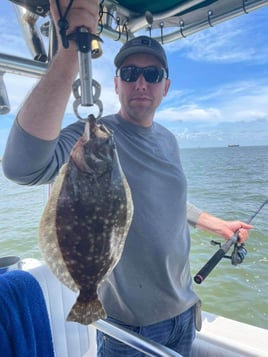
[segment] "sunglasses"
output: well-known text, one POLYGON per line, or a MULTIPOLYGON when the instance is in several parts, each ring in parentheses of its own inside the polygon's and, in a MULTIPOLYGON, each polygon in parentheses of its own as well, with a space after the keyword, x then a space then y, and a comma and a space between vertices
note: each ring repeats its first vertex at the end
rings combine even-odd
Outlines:
POLYGON ((136 82, 139 77, 142 74, 145 80, 149 83, 153 83, 153 84, 161 82, 163 78, 167 78, 167 74, 164 68, 161 68, 156 66, 138 67, 134 65, 130 65, 117 69, 116 74, 118 76, 124 81, 127 82, 136 82))

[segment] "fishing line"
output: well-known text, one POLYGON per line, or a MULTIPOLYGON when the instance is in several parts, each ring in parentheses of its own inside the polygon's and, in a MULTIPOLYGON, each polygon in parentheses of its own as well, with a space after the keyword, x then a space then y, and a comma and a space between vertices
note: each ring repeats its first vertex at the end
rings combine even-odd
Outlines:
POLYGON ((264 206, 268 203, 268 198, 267 200, 262 203, 262 204, 255 213, 251 216, 247 222, 248 223, 249 223, 254 219, 264 206))

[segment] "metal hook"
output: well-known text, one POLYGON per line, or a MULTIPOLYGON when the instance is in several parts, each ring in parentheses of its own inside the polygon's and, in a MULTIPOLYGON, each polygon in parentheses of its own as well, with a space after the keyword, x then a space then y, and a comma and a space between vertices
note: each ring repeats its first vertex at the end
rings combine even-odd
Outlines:
POLYGON ((116 20, 116 25, 117 23, 116 29, 119 29, 117 30, 118 32, 118 37, 119 38, 115 39, 115 41, 119 41, 121 37, 122 31, 121 33, 120 26, 120 17, 117 17, 116 20))
POLYGON ((183 20, 180 20, 179 25, 180 23, 180 32, 182 37, 185 38, 186 38, 186 37, 183 32, 184 22, 183 20))
POLYGON ((125 33, 126 35, 126 39, 128 42, 128 33, 127 20, 126 23, 125 21, 122 29, 122 33, 125 33))
POLYGON ((163 33, 164 23, 162 22, 160 23, 161 35, 161 43, 163 46, 164 40, 163 41, 164 34, 163 33))
POLYGON ((211 21, 211 18, 213 14, 213 11, 212 10, 208 10, 208 22, 210 27, 213 27, 213 25, 211 21))
POLYGON ((151 12, 147 10, 144 15, 146 20, 148 24, 149 36, 151 37, 152 26, 153 22, 154 21, 153 16, 151 12))

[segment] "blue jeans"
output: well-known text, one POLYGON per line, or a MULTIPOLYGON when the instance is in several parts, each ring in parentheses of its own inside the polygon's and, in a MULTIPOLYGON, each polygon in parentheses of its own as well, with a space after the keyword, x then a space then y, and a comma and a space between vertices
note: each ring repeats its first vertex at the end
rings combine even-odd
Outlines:
MULTIPOLYGON (((192 344, 195 337, 195 321, 194 306, 183 313, 173 318, 151 325, 143 327, 135 327, 127 325, 117 320, 110 318, 106 319, 109 321, 132 331, 169 348, 179 353, 184 357, 191 357, 192 344)), ((144 357, 144 354, 122 343, 99 331, 97 332, 98 357, 144 357)))

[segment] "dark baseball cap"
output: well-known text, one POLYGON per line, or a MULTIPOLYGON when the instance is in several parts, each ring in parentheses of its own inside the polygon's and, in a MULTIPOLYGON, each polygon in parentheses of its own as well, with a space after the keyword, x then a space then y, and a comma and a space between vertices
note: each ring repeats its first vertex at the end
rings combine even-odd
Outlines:
POLYGON ((168 74, 168 66, 166 54, 164 50, 160 43, 154 39, 147 36, 140 36, 129 40, 122 46, 115 58, 114 61, 116 68, 120 68, 125 59, 131 55, 138 54, 148 54, 152 55, 158 59, 161 63, 168 74))

